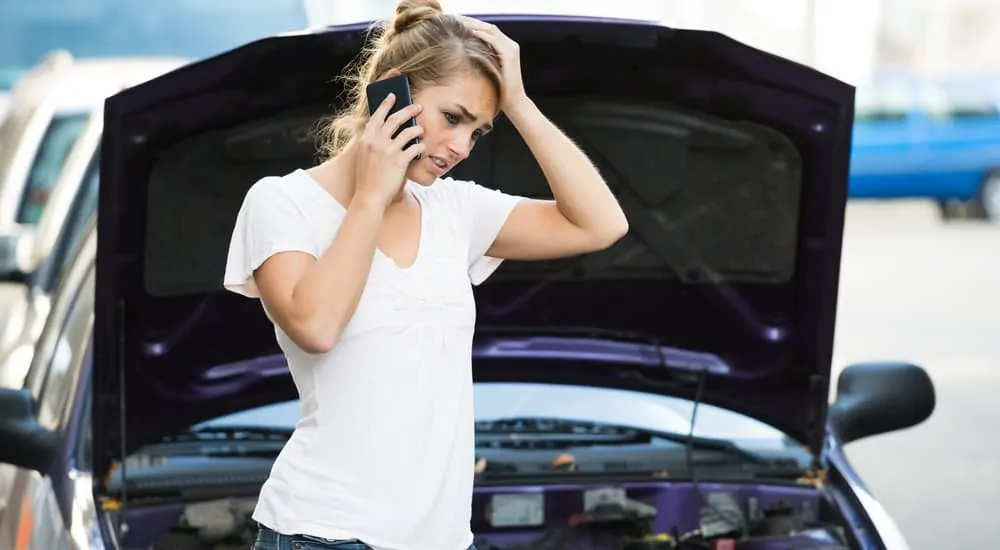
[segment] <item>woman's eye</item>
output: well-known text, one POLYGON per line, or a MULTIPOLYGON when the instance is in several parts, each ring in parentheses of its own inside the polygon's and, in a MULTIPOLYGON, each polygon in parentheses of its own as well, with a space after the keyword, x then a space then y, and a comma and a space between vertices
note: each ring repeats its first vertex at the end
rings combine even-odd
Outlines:
POLYGON ((449 124, 456 124, 459 122, 459 118, 455 115, 454 114, 445 112, 444 115, 446 119, 449 124))
POLYGON ((482 130, 477 130, 473 132, 472 136, 472 140, 474 141, 478 141, 483 135, 483 134, 482 130))

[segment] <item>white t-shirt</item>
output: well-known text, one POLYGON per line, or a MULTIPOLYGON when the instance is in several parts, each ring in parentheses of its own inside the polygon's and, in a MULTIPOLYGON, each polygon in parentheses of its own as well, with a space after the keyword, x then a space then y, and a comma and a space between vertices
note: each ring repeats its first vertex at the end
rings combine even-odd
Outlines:
MULTIPOLYGON (((301 418, 262 488, 253 519, 282 534, 304 534, 331 539, 358 539, 379 550, 466 550, 473 541, 470 525, 474 470, 474 430, 471 346, 476 315, 472 287, 486 279, 501 261, 484 255, 520 198, 449 177, 426 187, 412 182, 406 184, 421 205, 421 232, 417 257, 410 267, 402 268, 378 250, 356 312, 329 354, 306 354, 275 324, 275 333, 300 396, 301 418)), ((251 186, 236 220, 224 280, 226 289, 259 299, 252 272, 270 256, 281 251, 303 251, 319 258, 334 239, 346 210, 305 171, 299 170, 282 177, 266 177, 251 186)))

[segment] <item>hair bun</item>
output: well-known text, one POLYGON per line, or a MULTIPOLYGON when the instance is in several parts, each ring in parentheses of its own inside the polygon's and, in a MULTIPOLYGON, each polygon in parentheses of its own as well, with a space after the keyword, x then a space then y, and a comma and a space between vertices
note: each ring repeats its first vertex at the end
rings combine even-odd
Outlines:
POLYGON ((395 11, 396 15, 391 28, 393 34, 399 34, 425 21, 433 18, 443 13, 443 9, 437 0, 401 0, 397 6, 395 11))

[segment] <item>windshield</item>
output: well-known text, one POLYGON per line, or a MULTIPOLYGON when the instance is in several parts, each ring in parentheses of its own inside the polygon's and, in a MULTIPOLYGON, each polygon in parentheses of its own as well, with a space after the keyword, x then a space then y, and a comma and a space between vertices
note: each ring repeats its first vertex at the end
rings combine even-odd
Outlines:
POLYGON ((21 224, 35 225, 40 219, 55 184, 75 142, 82 132, 88 120, 89 114, 56 114, 52 119, 43 137, 30 170, 17 214, 16 221, 21 224))
MULTIPOLYGON (((627 390, 565 385, 522 383, 480 383, 475 385, 475 420, 481 424, 496 420, 514 418, 543 418, 624 426, 638 429, 687 435, 693 404, 690 400, 627 390)), ((725 409, 703 403, 699 405, 694 436, 710 439, 724 439, 749 450, 789 450, 789 440, 783 433, 756 420, 725 409)), ((199 424, 196 428, 221 428, 232 426, 291 430, 300 417, 298 401, 289 401, 228 415, 199 424)))
POLYGON ((60 224, 59 234, 52 249, 33 275, 34 283, 47 294, 53 293, 58 283, 65 276, 64 272, 72 267, 72 263, 66 260, 75 254, 87 235, 86 228, 92 217, 96 215, 99 186, 99 163, 100 153, 99 149, 95 151, 87 170, 75 194, 71 207, 65 218, 60 220, 46 219, 40 223, 47 224, 52 220, 60 224))
POLYGON ((197 59, 217 54, 257 38, 307 27, 308 20, 303 0, 96 0, 32 0, 0 3, 0 35, 3 45, 0 49, 0 89, 9 89, 17 78, 54 49, 65 49, 76 57, 106 57, 162 55, 197 59))

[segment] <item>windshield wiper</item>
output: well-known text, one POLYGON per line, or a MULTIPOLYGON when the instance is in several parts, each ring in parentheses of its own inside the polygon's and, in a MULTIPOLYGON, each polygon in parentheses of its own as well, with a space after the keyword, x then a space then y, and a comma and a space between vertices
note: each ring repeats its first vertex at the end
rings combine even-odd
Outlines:
POLYGON ((253 426, 207 426, 188 430, 163 437, 159 442, 142 448, 142 453, 176 456, 228 457, 273 457, 277 455, 291 436, 293 429, 288 428, 253 426))
POLYGON ((202 442, 209 442, 216 441, 229 443, 240 442, 277 442, 282 444, 288 440, 293 432, 293 428, 254 426, 228 425, 224 426, 207 426, 195 428, 161 438, 161 443, 202 442))
POLYGON ((764 457, 742 448, 729 440, 702 437, 676 433, 603 423, 531 417, 515 417, 476 422, 476 447, 542 449, 564 449, 574 447, 647 444, 657 438, 690 446, 694 450, 714 451, 728 456, 741 462, 764 466, 774 466, 785 465, 785 460, 764 457))

